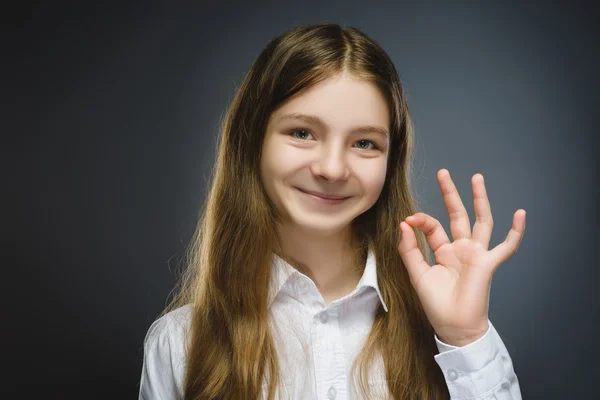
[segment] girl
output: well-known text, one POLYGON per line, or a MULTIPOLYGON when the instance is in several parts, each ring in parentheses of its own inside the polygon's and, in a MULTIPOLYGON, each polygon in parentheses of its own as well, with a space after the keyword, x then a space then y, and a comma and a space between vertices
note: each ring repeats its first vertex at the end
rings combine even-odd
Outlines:
POLYGON ((488 302, 493 272, 516 251, 525 230, 525 211, 517 211, 505 242, 488 251, 493 222, 482 175, 472 177, 476 221, 471 231, 468 215, 447 170, 439 170, 437 177, 450 218, 452 242, 436 219, 415 209, 409 181, 413 131, 402 86, 392 61, 380 46, 359 30, 328 23, 294 28, 269 43, 253 64, 226 114, 219 142, 217 160, 205 208, 189 252, 188 266, 174 300, 150 327, 144 341, 144 357, 140 388, 140 399, 375 399, 521 399, 520 390, 508 351, 488 318, 488 302), (436 263, 430 267, 427 244, 432 248, 436 263))

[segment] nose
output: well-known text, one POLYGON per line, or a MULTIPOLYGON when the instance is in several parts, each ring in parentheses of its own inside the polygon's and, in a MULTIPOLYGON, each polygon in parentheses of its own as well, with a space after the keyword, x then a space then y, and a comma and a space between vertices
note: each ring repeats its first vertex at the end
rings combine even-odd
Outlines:
POLYGON ((343 150, 327 150, 326 148, 322 148, 318 155, 316 160, 312 163, 311 168, 312 173, 316 176, 320 176, 329 181, 346 180, 350 174, 350 170, 346 159, 347 155, 343 150))

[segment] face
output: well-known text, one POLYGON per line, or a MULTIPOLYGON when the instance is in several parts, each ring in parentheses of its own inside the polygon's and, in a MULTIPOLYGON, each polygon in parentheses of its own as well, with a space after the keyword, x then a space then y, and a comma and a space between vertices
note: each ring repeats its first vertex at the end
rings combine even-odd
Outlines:
POLYGON ((317 235, 332 235, 349 227, 352 220, 373 206, 381 192, 385 181, 389 142, 389 113, 385 99, 374 84, 343 74, 328 79, 313 86, 290 99, 271 114, 264 141, 260 169, 262 182, 270 199, 281 215, 284 226, 290 224, 317 235))

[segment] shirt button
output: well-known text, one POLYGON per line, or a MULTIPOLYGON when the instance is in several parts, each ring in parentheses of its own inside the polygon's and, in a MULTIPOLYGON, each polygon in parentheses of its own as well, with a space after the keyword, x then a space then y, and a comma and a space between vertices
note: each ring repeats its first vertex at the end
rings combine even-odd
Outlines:
POLYGON ((452 381, 456 381, 454 380, 458 379, 458 374, 456 370, 452 369, 448 369, 447 372, 448 378, 452 381))
POLYGON ((300 290, 301 291, 305 291, 307 287, 307 285, 304 279, 300 278, 298 281, 298 287, 300 290))
POLYGON ((327 311, 323 311, 319 316, 320 321, 324 324, 327 322, 329 315, 327 311))
POLYGON ((334 400, 336 397, 337 393, 336 389, 332 386, 331 386, 328 391, 327 395, 330 400, 334 400))

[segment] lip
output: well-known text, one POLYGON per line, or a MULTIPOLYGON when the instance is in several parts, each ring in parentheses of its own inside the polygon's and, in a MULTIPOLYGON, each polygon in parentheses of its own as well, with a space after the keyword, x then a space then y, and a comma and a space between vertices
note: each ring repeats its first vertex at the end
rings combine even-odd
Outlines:
POLYGON ((342 197, 344 196, 336 196, 328 195, 318 192, 310 191, 297 188, 301 191, 308 194, 319 197, 323 199, 334 200, 341 200, 349 198, 351 196, 342 197))
POLYGON ((308 196, 319 203, 332 205, 339 204, 350 198, 351 196, 346 197, 334 196, 330 196, 322 194, 318 192, 308 191, 303 190, 299 188, 295 188, 302 193, 308 196))

